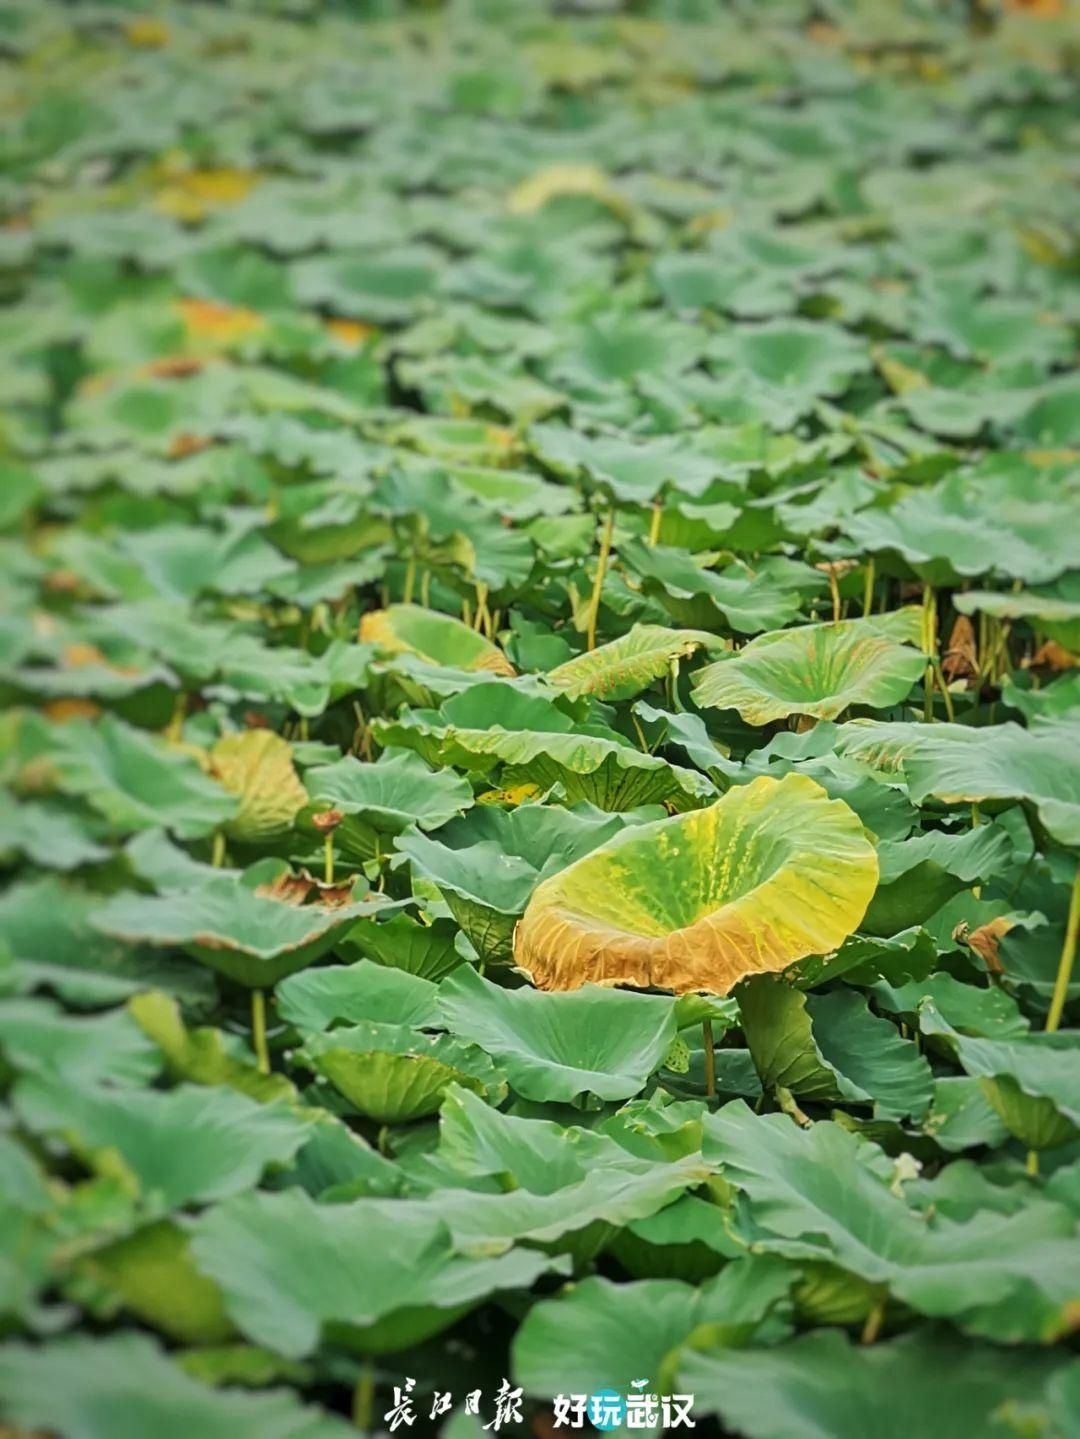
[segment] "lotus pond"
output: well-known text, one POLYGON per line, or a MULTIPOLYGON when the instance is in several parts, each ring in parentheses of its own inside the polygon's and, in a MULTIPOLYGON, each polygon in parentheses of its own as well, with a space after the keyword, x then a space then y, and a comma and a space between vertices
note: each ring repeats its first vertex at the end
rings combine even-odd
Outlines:
POLYGON ((0 0, 0 590, 0 1434, 15 1439, 327 1439, 398 1432, 459 1438, 684 1428, 743 1439, 1077 1439, 1080 1423, 1080 598, 1076 19, 1065 0, 651 0, 77 4, 0 0))

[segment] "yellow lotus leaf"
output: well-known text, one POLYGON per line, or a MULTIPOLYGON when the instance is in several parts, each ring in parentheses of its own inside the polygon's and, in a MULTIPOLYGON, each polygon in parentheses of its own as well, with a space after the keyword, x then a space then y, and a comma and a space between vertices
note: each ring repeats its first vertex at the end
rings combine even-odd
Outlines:
POLYGON ((516 672, 501 649, 455 617, 412 604, 395 604, 386 609, 369 612, 362 616, 359 629, 359 641, 372 644, 386 654, 411 653, 430 663, 471 671, 489 671, 498 675, 512 676, 516 672))
POLYGON ((188 338, 194 341, 208 342, 214 346, 226 347, 242 341, 263 330, 266 322, 260 314, 248 308, 223 304, 194 298, 184 298, 177 302, 188 338))
POLYGON ((567 990, 591 983, 725 994, 747 974, 781 971, 804 956, 832 952, 858 926, 878 883, 878 859, 873 845, 853 811, 806 776, 790 774, 780 779, 765 776, 731 791, 709 807, 631 829, 537 886, 514 936, 514 962, 542 989, 567 990))
POLYGON ((223 826, 228 836, 243 843, 259 843, 289 830, 299 812, 308 802, 308 795, 293 766, 291 745, 275 732, 264 729, 251 729, 224 737, 215 743, 209 753, 210 773, 227 789, 241 798, 238 813, 223 826))
POLYGON ((202 220, 210 210, 237 204, 245 198, 258 182, 259 177, 252 172, 226 167, 187 171, 172 178, 156 194, 155 203, 158 210, 183 222, 194 223, 202 220))

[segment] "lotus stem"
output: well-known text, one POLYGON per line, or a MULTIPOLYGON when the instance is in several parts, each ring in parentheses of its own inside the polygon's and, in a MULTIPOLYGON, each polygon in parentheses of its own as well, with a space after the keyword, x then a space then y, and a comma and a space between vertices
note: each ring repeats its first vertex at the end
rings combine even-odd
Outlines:
POLYGON ((1027 1153, 1025 1166, 1026 1172, 1030 1177, 1035 1178, 1039 1177, 1040 1167, 1040 1158, 1038 1150, 1034 1149, 1029 1149, 1027 1153))
POLYGON ((1080 928, 1080 865, 1078 865, 1072 888, 1063 946, 1060 958, 1050 1007, 1045 1024, 1045 1031, 1049 1033, 1056 1032, 1060 1025, 1066 1001, 1076 955, 1078 932, 1080 928))
POLYGON ((615 515, 615 508, 613 504, 609 507, 602 534, 597 569, 590 601, 587 630, 587 649, 590 651, 596 648, 597 623, 603 585, 611 546, 615 515))
POLYGON ((646 738, 636 715, 631 711, 631 720, 635 730, 640 747, 643 753, 649 753, 649 747, 646 738))
POLYGON ((374 1368, 371 1358, 366 1358, 360 1376, 356 1384, 353 1397, 352 1417, 355 1427, 364 1435, 370 1434, 374 1420, 374 1404, 376 1388, 374 1368))
POLYGON ((329 830, 324 837, 324 881, 327 886, 334 885, 334 837, 333 830, 329 830))
POLYGON ((410 554, 407 563, 404 582, 403 595, 403 602, 407 604, 412 603, 416 572, 416 563, 415 554, 410 554))
POLYGON ((827 573, 832 605, 832 623, 838 623, 841 618, 841 601, 838 581, 834 567, 830 565, 827 573))
POLYGON ((429 568, 424 567, 421 573, 420 596, 422 605, 426 608, 430 607, 430 583, 431 577, 429 568))
POLYGON ((220 829, 215 832, 213 837, 211 863, 213 867, 220 868, 224 866, 226 858, 226 844, 224 832, 220 829))
POLYGON ((682 713, 683 709, 678 692, 678 682, 680 670, 678 658, 671 660, 669 671, 669 694, 672 710, 676 713, 682 713))
POLYGON ((859 1342, 864 1345, 871 1345, 875 1343, 880 1333, 884 1317, 886 1301, 884 1295, 872 1307, 866 1318, 859 1342))
POLYGON ((298 729, 298 733, 300 741, 306 743, 309 739, 309 720, 308 716, 301 716, 299 720, 298 729))
POLYGON ((177 694, 172 715, 167 728, 166 735, 169 741, 178 743, 181 739, 184 721, 186 717, 188 702, 188 696, 186 691, 182 689, 177 694))
POLYGON ((716 1091, 715 1045, 711 1020, 703 1020, 702 1025, 702 1032, 705 1061, 705 1091, 708 1098, 715 1097, 716 1091))
POLYGON ((648 540, 649 546, 654 546, 658 543, 664 508, 662 502, 657 501, 653 504, 648 540))
POLYGON ((265 991, 261 989, 253 989, 251 993, 251 1018, 253 1047, 255 1052, 257 1067, 261 1074, 270 1074, 270 1062, 266 1031, 265 991))
POLYGON ((869 616, 872 612, 875 578, 875 560, 871 557, 867 562, 865 569, 863 603, 863 616, 869 616))

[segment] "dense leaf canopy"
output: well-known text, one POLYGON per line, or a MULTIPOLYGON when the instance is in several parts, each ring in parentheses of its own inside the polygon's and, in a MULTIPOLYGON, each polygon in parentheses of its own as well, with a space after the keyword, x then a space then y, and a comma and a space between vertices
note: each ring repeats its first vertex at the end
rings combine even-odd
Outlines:
POLYGON ((494 1431, 499 1383, 521 1388, 520 1434, 555 1434, 559 1395, 693 1396, 698 1433, 748 1439, 1076 1439, 1080 1396, 1080 625, 1076 14, 1068 0, 220 0, 146 5, 0 0, 0 1436, 45 1439, 332 1439, 387 1432, 396 1395, 412 1403, 416 1433, 470 1439, 494 1431))

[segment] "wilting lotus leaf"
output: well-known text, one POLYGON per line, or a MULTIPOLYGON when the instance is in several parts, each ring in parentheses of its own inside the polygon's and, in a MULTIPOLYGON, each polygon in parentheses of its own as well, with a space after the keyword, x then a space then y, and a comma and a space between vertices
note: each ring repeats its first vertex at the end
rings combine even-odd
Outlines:
POLYGON ((308 791, 318 806, 337 810, 346 817, 334 835, 334 841, 344 854, 366 861, 391 847, 392 838, 413 824, 424 830, 437 828, 473 805, 473 792, 468 780, 449 769, 433 771, 418 754, 406 749, 388 749, 375 764, 362 762, 349 754, 332 764, 312 768, 305 773, 308 791))
POLYGON ((123 1175, 139 1192, 149 1208, 164 1211, 194 1202, 207 1202, 241 1191, 255 1183, 268 1164, 286 1164, 306 1138, 311 1125, 282 1105, 262 1104, 230 1090, 184 1085, 170 1091, 113 1089, 87 1083, 75 1088, 53 1076, 20 1079, 13 1093, 13 1105, 23 1125, 33 1133, 61 1136, 72 1151, 105 1173, 123 1175))
POLYGON ((1029 731, 1013 723, 978 729, 960 725, 936 725, 912 734, 906 743, 903 735, 894 753, 902 763, 911 799, 919 804, 931 797, 948 804, 980 803, 989 800, 1030 800, 1046 830, 1063 845, 1080 846, 1080 726, 1066 720, 1040 723, 1029 731))
POLYGON ((528 1287, 540 1274, 561 1268, 560 1262, 534 1250, 457 1245, 435 1209, 367 1198, 348 1204, 318 1204, 296 1189, 281 1194, 247 1194, 209 1211, 193 1223, 193 1255, 199 1269, 222 1287, 228 1314, 240 1330, 256 1343, 293 1358, 314 1352, 322 1335, 359 1352, 380 1353, 408 1347, 443 1329, 478 1302, 499 1291, 528 1287))
POLYGON ((701 648, 714 649, 722 647, 723 642, 713 635, 701 631, 673 630, 657 625, 637 625, 624 636, 589 652, 577 656, 549 672, 548 681, 574 698, 590 695, 610 702, 634 697, 655 680, 667 674, 673 664, 701 648))
MULTIPOLYGON (((672 1280, 649 1280, 625 1285, 592 1276, 533 1306, 518 1332, 511 1351, 514 1377, 531 1395, 549 1398, 568 1392, 591 1392, 601 1374, 605 1385, 629 1394, 634 1380, 649 1374, 662 1385, 674 1378, 672 1367, 678 1350, 686 1343, 727 1343, 741 1347, 786 1303, 793 1278, 792 1271, 774 1256, 754 1256, 733 1261, 719 1276, 698 1287, 672 1280)), ((769 1327, 782 1334, 784 1326, 775 1322, 769 1327)))
MULTIPOLYGON (((81 718, 64 725, 48 725, 36 718, 26 722, 26 760, 70 795, 80 796, 106 819, 115 832, 127 833, 164 826, 185 840, 208 834, 238 811, 238 801, 219 784, 204 774, 191 755, 169 748, 160 739, 106 714, 93 723, 81 718)), ((23 743, 22 723, 18 742, 23 743)))
POLYGON ((700 706, 735 710, 749 723, 760 725, 798 714, 834 720, 852 704, 882 708, 901 703, 924 672, 926 663, 922 653, 892 638, 873 621, 857 620, 805 626, 764 635, 697 672, 694 678, 693 699, 700 706))
POLYGON ((432 764, 458 766, 485 774, 499 767, 505 788, 528 781, 544 791, 557 783, 563 786, 569 803, 585 800, 614 812, 652 803, 667 803, 682 809, 716 792, 706 777, 643 752, 613 731, 580 732, 566 713, 541 697, 525 695, 498 684, 478 684, 447 701, 438 711, 404 709, 395 720, 373 720, 372 731, 380 744, 405 746, 416 750, 432 764), (492 714, 499 716, 497 725, 489 725, 492 714))
POLYGON ((229 837, 243 843, 257 844, 271 840, 289 830, 299 812, 308 802, 308 795, 293 766, 292 746, 272 730, 252 729, 223 737, 209 751, 210 773, 230 792, 240 797, 240 809, 222 828, 229 837))
POLYGON ((402 1024, 367 1022, 310 1035, 297 1056, 317 1073, 327 1078, 360 1113, 383 1124, 407 1122, 436 1112, 446 1088, 455 1083, 499 1102, 505 1095, 505 1081, 484 1050, 447 1035, 428 1035, 402 1024))
POLYGON ((436 985, 424 978, 365 960, 350 966, 321 966, 287 977, 276 989, 277 1011, 282 1018, 306 1033, 324 1031, 336 1024, 355 1024, 365 1022, 422 1027, 437 1023, 436 985))
POLYGON ((410 652, 433 664, 468 670, 480 670, 511 676, 515 671, 501 650, 482 635, 452 616, 411 604, 396 604, 385 610, 371 611, 361 617, 359 639, 386 654, 410 652))
POLYGON ((502 961, 510 956, 514 928, 537 884, 584 855, 638 819, 636 815, 611 815, 584 802, 570 809, 528 803, 507 811, 480 805, 463 818, 446 825, 435 839, 410 830, 401 836, 396 847, 410 859, 414 872, 438 885, 453 915, 484 961, 502 961))
POLYGON ((639 1092, 663 1060, 676 1034, 675 1007, 667 997, 635 995, 589 986, 572 995, 544 994, 525 988, 512 991, 490 983, 471 969, 462 968, 440 986, 439 1007, 449 1030, 478 1044, 502 1066, 512 1087, 526 1099, 571 1102, 588 1092, 608 1100, 624 1100, 639 1092))
POLYGON ((79 1439, 144 1439, 151 1433, 163 1439, 188 1439, 196 1433, 203 1439, 238 1439, 238 1435, 257 1434, 263 1439, 350 1439, 356 1430, 344 1421, 299 1402, 294 1393, 282 1389, 259 1393, 209 1387, 190 1377, 143 1334, 119 1333, 107 1336, 68 1337, 37 1347, 14 1343, 0 1349, 0 1389, 4 1394, 4 1418, 30 1432, 44 1428, 79 1439))
POLYGON ((870 1346, 860 1346, 840 1331, 807 1333, 777 1347, 740 1349, 727 1347, 683 1351, 678 1367, 678 1390, 695 1394, 695 1415, 716 1414, 729 1430, 751 1439, 859 1439, 870 1433, 878 1439, 907 1439, 913 1432, 930 1439, 948 1439, 959 1433, 978 1433, 982 1439, 1010 1439, 1017 1433, 1009 1414, 1039 1409, 1046 1383, 1061 1363, 1050 1353, 965 1343, 938 1333, 918 1332, 870 1346))
POLYGON ((709 808, 631 830, 544 883, 535 892, 515 936, 514 960, 543 989, 573 989, 587 981, 726 993, 746 974, 780 970, 802 957, 834 950, 858 925, 877 883, 878 867, 875 851, 854 813, 807 778, 793 774, 778 780, 766 776, 733 790, 709 808))
POLYGON ((130 892, 115 896, 91 917, 94 927, 114 937, 156 945, 183 947, 196 958, 239 983, 258 988, 268 987, 322 955, 357 918, 368 915, 388 903, 376 894, 352 902, 347 892, 332 891, 325 902, 312 882, 280 872, 260 885, 261 866, 255 866, 246 877, 233 872, 211 874, 192 887, 151 896, 130 892), (314 892, 314 902, 301 902, 314 892))

